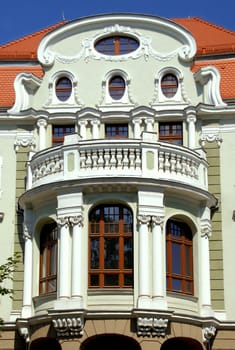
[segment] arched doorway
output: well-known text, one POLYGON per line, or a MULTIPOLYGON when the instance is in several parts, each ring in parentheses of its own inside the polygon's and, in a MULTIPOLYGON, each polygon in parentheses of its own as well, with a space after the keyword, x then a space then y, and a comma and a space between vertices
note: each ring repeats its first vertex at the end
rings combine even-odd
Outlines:
POLYGON ((57 340, 53 338, 52 338, 42 337, 44 338, 40 338, 33 340, 31 344, 30 345, 30 350, 42 350, 40 349, 47 350, 61 350, 61 346, 57 340))
POLYGON ((98 349, 107 350, 111 350, 109 349, 116 350, 124 349, 133 350, 141 350, 141 348, 139 344, 133 339, 129 337, 121 335, 113 334, 104 334, 102 335, 94 336, 88 339, 82 344, 80 349, 83 350, 94 350, 98 349))
POLYGON ((167 339, 169 340, 165 341, 161 347, 161 350, 173 350, 177 349, 184 350, 203 350, 203 348, 201 344, 196 340, 191 338, 183 337, 176 337, 178 338, 167 339))

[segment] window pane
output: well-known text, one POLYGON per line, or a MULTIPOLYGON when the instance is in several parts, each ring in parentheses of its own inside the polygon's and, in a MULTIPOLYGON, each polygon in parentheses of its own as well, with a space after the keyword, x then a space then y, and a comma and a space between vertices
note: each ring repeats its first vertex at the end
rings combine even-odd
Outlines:
POLYGON ((56 274, 57 258, 57 251, 55 243, 51 248, 50 253, 50 275, 54 275, 56 274))
POLYGON ((116 77, 112 77, 109 82, 109 93, 111 97, 115 100, 118 100, 122 98, 124 94, 125 90, 125 80, 120 76, 114 76, 116 77))
POLYGON ((50 293, 51 292, 55 292, 56 290, 56 280, 54 279, 50 280, 48 282, 48 292, 50 293))
POLYGON ((99 241, 98 237, 97 239, 92 238, 94 239, 91 239, 91 268, 94 269, 98 269, 99 267, 99 241))
POLYGON ((172 273, 179 274, 181 274, 181 261, 180 248, 181 248, 180 244, 174 243, 172 243, 172 273))
POLYGON ((185 248, 185 271, 187 276, 191 276, 191 268, 190 264, 191 266, 190 255, 190 248, 191 247, 187 246, 185 248))
POLYGON ((63 77, 59 79, 56 84, 56 94, 57 98, 61 101, 65 101, 70 97, 72 90, 72 84, 70 80, 66 77, 63 77))
POLYGON ((130 238, 125 238, 124 241, 124 268, 127 269, 131 269, 133 266, 133 254, 132 245, 133 247, 132 237, 130 238))
POLYGON ((175 75, 171 74, 167 74, 162 78, 161 85, 162 92, 166 97, 170 98, 172 97, 176 94, 178 87, 178 81, 175 75))
POLYGON ((105 241, 105 253, 104 251, 105 256, 104 267, 107 269, 117 269, 119 264, 119 239, 117 238, 106 238, 105 241))
POLYGON ((173 278, 172 281, 172 289, 175 291, 182 291, 182 281, 178 279, 173 278))
POLYGON ((99 286, 99 276, 97 275, 91 275, 90 278, 90 285, 93 286, 99 286))
POLYGON ((100 39, 95 45, 95 49, 99 52, 106 55, 120 55, 129 53, 135 51, 139 46, 139 42, 135 39, 130 37, 124 36, 110 36, 112 37, 108 37, 100 39))
POLYGON ((111 275, 112 274, 108 274, 104 276, 104 285, 107 286, 118 286, 119 284, 119 276, 115 274, 111 275))
POLYGON ((133 275, 131 274, 125 274, 124 277, 124 285, 127 286, 133 286, 133 275))
POLYGON ((105 208, 104 209, 104 223, 105 221, 104 228, 105 226, 104 232, 107 233, 118 233, 119 231, 119 207, 107 207, 105 208))

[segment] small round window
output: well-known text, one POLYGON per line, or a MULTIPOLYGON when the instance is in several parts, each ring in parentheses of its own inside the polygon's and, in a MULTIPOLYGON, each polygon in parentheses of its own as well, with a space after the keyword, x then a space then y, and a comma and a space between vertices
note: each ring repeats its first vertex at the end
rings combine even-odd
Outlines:
POLYGON ((119 100, 123 97, 125 90, 125 80, 120 76, 113 76, 109 81, 109 93, 111 97, 115 100, 119 100))
POLYGON ((65 101, 68 100, 71 94, 72 90, 72 83, 70 79, 66 77, 60 77, 56 83, 56 94, 57 98, 61 101, 65 101))
POLYGON ((110 37, 106 37, 99 40, 95 43, 95 49, 100 53, 106 55, 122 55, 130 53, 136 50, 139 46, 139 42, 135 39, 131 37, 125 36, 108 36, 110 37))
POLYGON ((161 81, 161 88, 162 92, 165 96, 169 98, 173 97, 176 93, 178 88, 178 81, 176 76, 172 74, 167 74, 165 75, 164 75, 161 81))

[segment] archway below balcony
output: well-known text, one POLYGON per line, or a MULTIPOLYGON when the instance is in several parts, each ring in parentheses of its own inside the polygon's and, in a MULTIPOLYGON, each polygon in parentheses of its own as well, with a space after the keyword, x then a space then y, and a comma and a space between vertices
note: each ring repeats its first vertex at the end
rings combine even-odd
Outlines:
POLYGON ((175 338, 169 339, 164 342, 160 350, 173 350, 177 349, 184 350, 203 350, 203 348, 201 344, 196 340, 191 338, 183 337, 177 337, 175 338))
POLYGON ((43 337, 41 338, 40 338, 33 340, 31 344, 29 349, 32 350, 42 350, 40 349, 47 350, 52 350, 50 349, 57 350, 61 350, 61 346, 57 340, 53 338, 43 337))
POLYGON ((103 334, 101 335, 94 336, 90 338, 89 338, 82 344, 80 349, 83 350, 92 350, 97 349, 108 350, 112 349, 113 350, 127 349, 130 350, 141 350, 141 348, 139 344, 133 339, 129 337, 121 335, 115 334, 103 334))

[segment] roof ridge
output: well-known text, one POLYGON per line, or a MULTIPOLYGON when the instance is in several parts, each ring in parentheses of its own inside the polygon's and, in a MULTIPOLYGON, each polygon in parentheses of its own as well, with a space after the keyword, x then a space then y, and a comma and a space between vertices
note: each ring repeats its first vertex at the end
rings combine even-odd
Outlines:
POLYGON ((44 32, 46 33, 53 30, 54 29, 62 25, 63 24, 67 23, 69 21, 63 20, 59 22, 50 26, 43 28, 37 31, 14 40, 2 45, 0 45, 0 49, 9 47, 16 44, 28 39, 32 38, 36 36, 44 33, 44 32))

